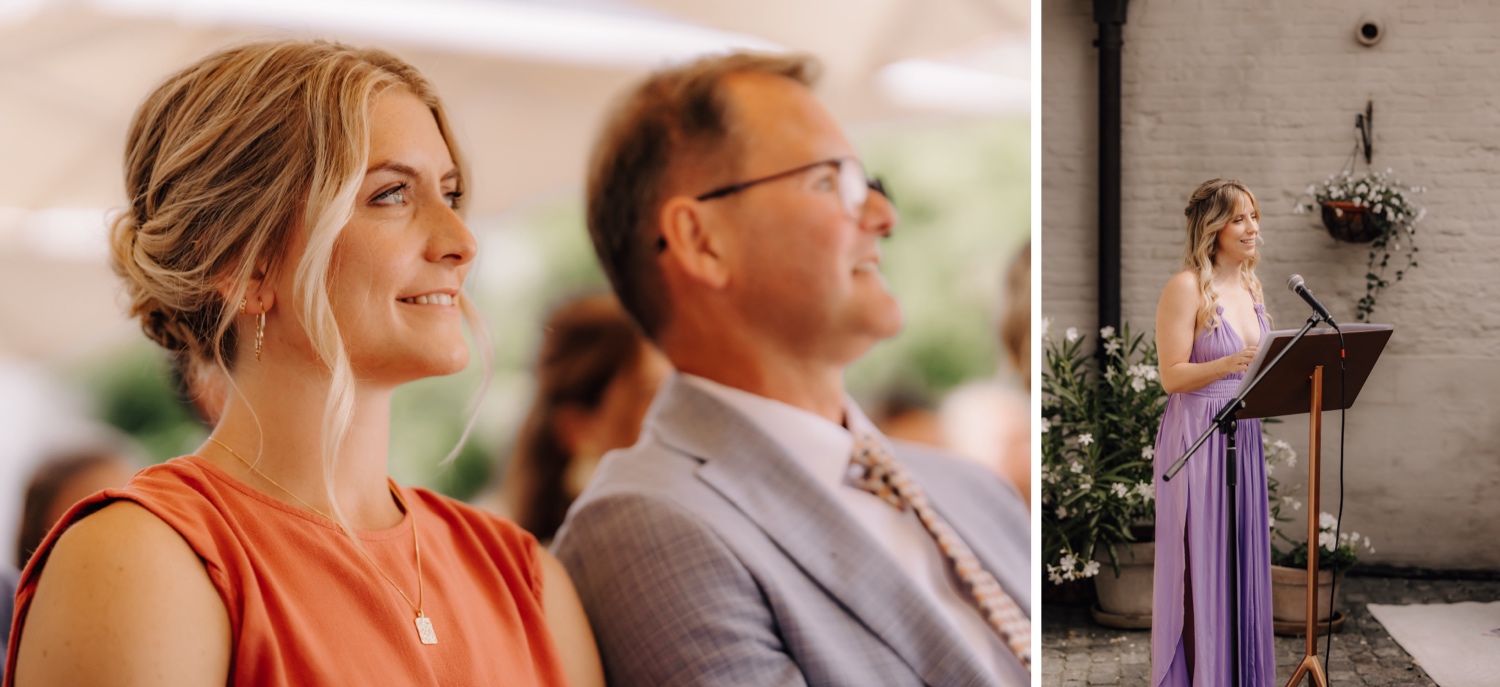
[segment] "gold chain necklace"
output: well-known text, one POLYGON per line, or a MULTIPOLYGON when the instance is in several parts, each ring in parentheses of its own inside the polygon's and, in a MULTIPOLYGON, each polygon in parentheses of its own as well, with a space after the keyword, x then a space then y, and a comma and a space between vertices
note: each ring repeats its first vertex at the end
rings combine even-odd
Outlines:
MULTIPOLYGON (((418 599, 415 604, 401 588, 362 547, 356 544, 356 548, 379 574, 392 586, 415 613, 415 624, 420 642, 425 645, 436 644, 437 640, 432 622, 423 612, 424 594, 422 579, 422 566, 416 514, 407 504, 394 483, 387 479, 393 496, 411 519, 418 585, 418 599)), ((209 436, 209 440, 226 450, 250 470, 288 495, 306 508, 332 522, 339 524, 336 519, 314 507, 261 471, 232 448, 216 438, 209 436)))

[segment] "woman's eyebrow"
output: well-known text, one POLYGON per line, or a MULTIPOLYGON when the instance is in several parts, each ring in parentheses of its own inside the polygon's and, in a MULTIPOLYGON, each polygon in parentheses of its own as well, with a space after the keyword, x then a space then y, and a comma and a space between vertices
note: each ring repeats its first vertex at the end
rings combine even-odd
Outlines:
MULTIPOLYGON (((422 175, 414 168, 410 166, 399 162, 391 161, 385 161, 374 165, 367 169, 366 175, 381 171, 392 171, 407 176, 420 179, 422 175)), ((460 171, 455 167, 450 169, 441 177, 440 181, 446 181, 460 177, 460 171)))

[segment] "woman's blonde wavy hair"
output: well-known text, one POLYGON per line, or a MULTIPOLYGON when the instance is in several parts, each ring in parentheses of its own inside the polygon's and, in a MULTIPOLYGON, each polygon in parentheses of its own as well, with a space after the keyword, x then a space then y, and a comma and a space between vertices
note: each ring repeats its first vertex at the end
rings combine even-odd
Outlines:
MULTIPOLYGON (((429 107, 463 179, 467 171, 441 103, 427 80, 412 66, 385 52, 318 41, 273 41, 248 44, 217 52, 172 76, 151 93, 134 116, 127 140, 125 176, 128 205, 111 225, 112 266, 125 283, 131 316, 140 318, 144 333, 183 363, 214 363, 228 376, 234 365, 240 336, 235 326, 238 306, 257 272, 270 279, 281 270, 294 269, 294 299, 300 306, 301 323, 331 379, 324 415, 323 458, 325 485, 337 518, 348 528, 333 496, 336 456, 352 421, 355 377, 332 307, 327 286, 335 242, 351 216, 368 161, 372 107, 377 96, 393 88, 405 88, 429 107), (305 230, 306 251, 297 265, 284 264, 299 226, 305 230)), ((483 321, 466 297, 459 300, 488 370, 491 356, 483 321)), ((460 447, 478 416, 469 419, 460 447)))
MULTIPOLYGON (((1200 295, 1196 326, 1204 331, 1219 326, 1220 319, 1217 313, 1218 295, 1213 286, 1213 278, 1217 270, 1216 258, 1218 234, 1232 218, 1239 200, 1243 197, 1249 200, 1256 215, 1260 216, 1258 203, 1254 195, 1242 181, 1216 178, 1202 183, 1193 193, 1184 211, 1187 221, 1187 240, 1183 267, 1197 276, 1200 295)), ((1258 251, 1240 265, 1240 279, 1249 290, 1256 303, 1264 303, 1262 284, 1254 272, 1260 258, 1258 251)))

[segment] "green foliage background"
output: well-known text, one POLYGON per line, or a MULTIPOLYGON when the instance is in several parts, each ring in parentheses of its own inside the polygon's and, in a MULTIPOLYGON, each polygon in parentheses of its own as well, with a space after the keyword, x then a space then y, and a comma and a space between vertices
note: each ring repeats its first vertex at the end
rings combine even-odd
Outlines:
MULTIPOLYGON (((850 391, 866 405, 896 388, 934 400, 963 381, 994 374, 999 358, 996 325, 1003 270, 1030 234, 1029 122, 1022 120, 958 121, 916 128, 907 125, 865 130, 854 137, 869 170, 885 178, 902 219, 883 249, 883 271, 907 314, 904 333, 876 347, 847 372, 850 391)), ((399 481, 427 486, 458 498, 473 498, 503 470, 513 435, 525 415, 531 391, 529 370, 546 312, 574 294, 607 288, 584 229, 581 197, 577 191, 533 203, 508 215, 471 221, 482 248, 468 287, 487 319, 493 346, 493 365, 487 383, 477 346, 470 367, 460 374, 413 383, 396 393, 393 410, 391 472, 399 481), (455 447, 477 402, 476 430, 451 461, 444 460, 455 447)), ((99 418, 134 436, 155 461, 193 451, 208 434, 172 391, 163 354, 143 339, 124 348, 68 366, 63 376, 93 397, 99 418)))

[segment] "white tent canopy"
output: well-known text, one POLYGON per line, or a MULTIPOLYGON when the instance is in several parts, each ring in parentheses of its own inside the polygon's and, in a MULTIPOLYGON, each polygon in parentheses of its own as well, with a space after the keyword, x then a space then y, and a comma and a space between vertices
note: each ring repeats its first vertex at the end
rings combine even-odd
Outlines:
POLYGON ((121 170, 125 130, 137 104, 165 76, 212 50, 246 40, 276 36, 315 37, 387 48, 418 66, 443 95, 473 170, 469 194, 472 219, 511 211, 524 201, 578 186, 592 136, 610 99, 655 66, 738 48, 810 51, 826 66, 821 94, 839 119, 851 125, 941 117, 1025 116, 1029 110, 1029 14, 1025 0, 764 0, 754 3, 689 0, 436 0, 419 4, 380 0, 82 0, 0 0, 0 218, 0 356, 47 357, 122 322, 112 277, 104 266, 103 216, 124 203, 121 170))

